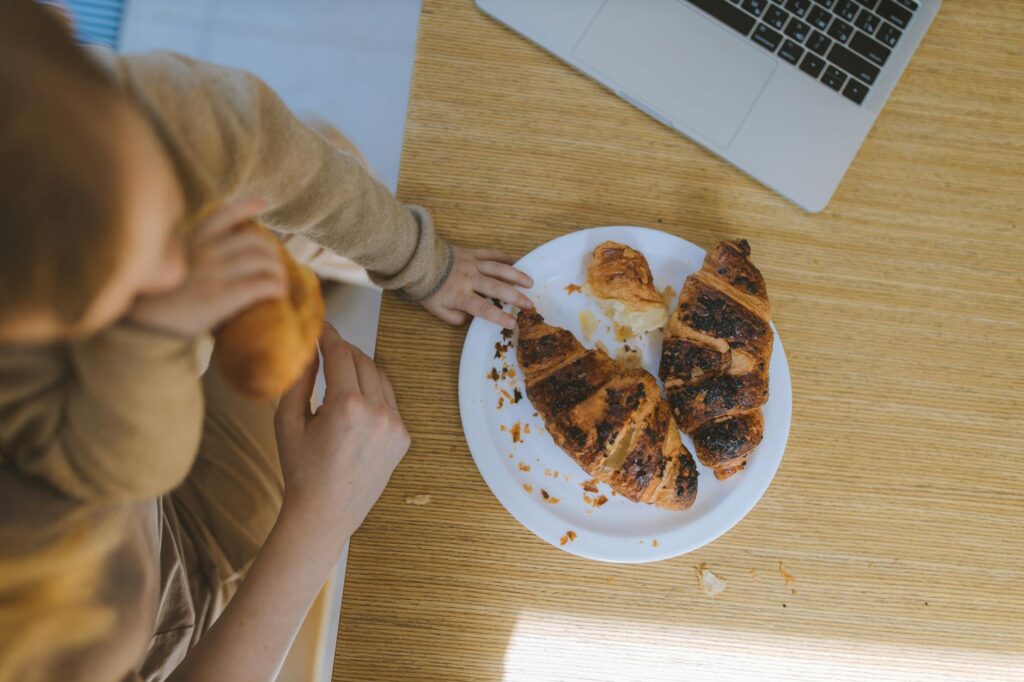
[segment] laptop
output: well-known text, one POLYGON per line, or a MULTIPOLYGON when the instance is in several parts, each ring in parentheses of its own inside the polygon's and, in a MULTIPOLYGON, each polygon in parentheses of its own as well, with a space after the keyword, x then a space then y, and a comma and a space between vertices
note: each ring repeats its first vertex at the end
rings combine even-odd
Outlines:
POLYGON ((478 8, 610 89, 613 93, 657 120, 687 136, 808 211, 816 212, 825 208, 937 12, 942 0, 476 0, 478 8))

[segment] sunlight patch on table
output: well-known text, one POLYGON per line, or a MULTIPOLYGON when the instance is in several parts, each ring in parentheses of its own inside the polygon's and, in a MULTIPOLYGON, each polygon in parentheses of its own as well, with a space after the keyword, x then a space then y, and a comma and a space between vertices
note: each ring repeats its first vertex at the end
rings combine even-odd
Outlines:
POLYGON ((629 622, 536 612, 519 613, 509 637, 504 660, 504 678, 507 682, 554 680, 595 680, 642 681, 665 679, 666 671, 678 671, 677 679, 694 682, 750 679, 751 671, 758 671, 758 680, 792 680, 794 671, 800 671, 802 679, 826 679, 832 682, 874 680, 912 680, 916 682, 1012 679, 1024 663, 1024 655, 884 643, 881 639, 859 641, 837 640, 806 636, 797 638, 768 634, 643 622, 642 618, 629 622))

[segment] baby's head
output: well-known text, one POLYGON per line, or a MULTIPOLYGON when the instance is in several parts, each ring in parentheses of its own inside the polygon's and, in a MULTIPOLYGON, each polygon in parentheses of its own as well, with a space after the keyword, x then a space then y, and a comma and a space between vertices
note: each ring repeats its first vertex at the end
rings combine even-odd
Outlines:
POLYGON ((185 275, 185 258, 176 230, 185 210, 181 186, 171 162, 151 124, 72 40, 59 20, 31 0, 0 1, 0 343, 45 343, 86 335, 110 325, 125 314, 137 297, 177 287, 185 275))

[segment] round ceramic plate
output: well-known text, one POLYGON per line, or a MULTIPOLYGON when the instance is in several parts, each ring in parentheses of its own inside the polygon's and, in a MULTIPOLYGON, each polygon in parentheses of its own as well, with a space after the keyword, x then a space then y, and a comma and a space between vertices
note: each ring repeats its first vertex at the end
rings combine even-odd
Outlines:
MULTIPOLYGON (((616 496, 606 484, 599 484, 595 493, 589 476, 553 442, 528 400, 515 354, 515 337, 491 323, 476 318, 466 336, 460 364, 459 397, 463 428, 475 463, 492 492, 512 516, 541 539, 570 553, 601 561, 639 563, 669 558, 697 549, 725 533, 753 508, 769 485, 781 461, 790 426, 792 400, 789 370, 777 330, 770 365, 769 402, 764 406, 765 436, 743 471, 722 482, 698 462, 699 479, 696 503, 687 512, 667 511, 616 496)), ((521 259, 516 266, 533 277, 536 286, 528 292, 547 322, 571 330, 588 348, 603 343, 614 357, 626 343, 641 352, 643 367, 657 377, 662 332, 619 342, 615 329, 594 301, 573 286, 584 283, 586 264, 595 246, 608 239, 627 244, 646 255, 659 290, 669 287, 673 302, 686 277, 699 269, 706 252, 687 241, 661 231, 635 227, 602 227, 573 232, 542 245, 521 259)), ((691 440, 682 436, 689 451, 694 452, 691 440)))

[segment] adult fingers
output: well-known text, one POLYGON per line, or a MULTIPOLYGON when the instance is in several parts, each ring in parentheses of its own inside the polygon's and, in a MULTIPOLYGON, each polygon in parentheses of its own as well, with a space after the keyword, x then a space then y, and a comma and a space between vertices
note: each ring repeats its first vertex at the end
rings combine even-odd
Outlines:
POLYGON ((466 298, 460 308, 474 316, 483 318, 507 329, 515 329, 515 321, 513 317, 479 295, 473 294, 466 298))
POLYGON ((304 426, 307 419, 312 416, 310 405, 310 401, 319 365, 318 353, 314 353, 313 357, 304 370, 291 387, 282 395, 275 413, 275 426, 280 435, 286 437, 294 437, 300 429, 304 426))
POLYGON ((475 291, 484 296, 491 298, 495 298, 507 303, 515 305, 523 309, 529 309, 533 308, 533 304, 531 300, 512 286, 506 283, 490 277, 482 276, 478 276, 474 281, 474 287, 475 291))
POLYGON ((361 393, 355 364, 354 347, 350 344, 344 341, 335 328, 329 323, 325 321, 320 339, 320 346, 324 361, 324 371, 326 387, 325 392, 325 402, 332 399, 338 399, 347 395, 361 393))
POLYGON ((215 238, 220 234, 250 219, 261 212, 266 207, 266 203, 263 199, 256 197, 246 197, 231 201, 216 209, 197 225, 194 237, 194 245, 200 246, 215 238))
POLYGON ((398 414, 399 410, 392 383, 385 373, 381 372, 380 374, 384 397, 386 404, 398 414))
POLYGON ((482 274, 513 284, 527 288, 532 287, 534 282, 527 274, 508 265, 492 260, 481 260, 478 265, 478 269, 482 274))
POLYGON ((381 381, 381 372, 377 369, 372 360, 361 351, 353 346, 354 362, 360 389, 369 402, 374 405, 381 405, 385 404, 384 390, 381 381))

